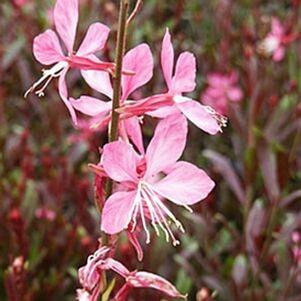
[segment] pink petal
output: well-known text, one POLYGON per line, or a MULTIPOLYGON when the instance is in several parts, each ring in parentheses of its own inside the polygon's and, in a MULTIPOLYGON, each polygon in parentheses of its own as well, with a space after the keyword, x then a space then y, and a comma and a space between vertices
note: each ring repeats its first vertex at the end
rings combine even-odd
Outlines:
POLYGON ((131 285, 132 287, 137 288, 150 288, 158 290, 162 292, 168 296, 174 298, 181 298, 186 299, 186 296, 180 294, 180 292, 168 281, 162 277, 152 273, 141 271, 142 272, 139 271, 127 277, 127 283, 131 285))
POLYGON ((70 55, 73 51, 73 47, 75 39, 76 31, 78 20, 78 0, 57 0, 54 10, 54 21, 56 29, 60 37, 63 41, 70 55))
POLYGON ((136 191, 132 191, 130 192, 117 192, 110 196, 108 200, 105 203, 102 213, 101 230, 110 235, 116 234, 127 228, 132 216, 134 207, 134 202, 136 194, 136 191))
POLYGON ((161 94, 157 95, 154 95, 141 100, 134 101, 125 101, 124 106, 120 109, 120 113, 138 116, 141 116, 145 114, 156 110, 163 107, 164 108, 167 106, 173 106, 174 104, 173 98, 171 95, 167 94, 161 94))
POLYGON ((225 76, 221 74, 216 72, 214 72, 210 73, 207 77, 207 80, 209 85, 215 87, 223 86, 225 81, 225 76))
POLYGON ((103 265, 103 267, 107 270, 111 270, 117 273, 121 276, 125 278, 130 274, 130 272, 123 264, 118 261, 111 258, 108 258, 103 265))
POLYGON ((172 88, 172 83, 171 85, 172 80, 172 76, 174 64, 174 50, 171 41, 171 37, 168 29, 166 29, 166 32, 163 41, 162 45, 161 58, 161 63, 164 76, 165 79, 169 90, 172 88))
POLYGON ((278 37, 283 35, 284 33, 284 28, 282 24, 281 23, 278 18, 274 17, 272 19, 272 33, 277 36, 278 36, 278 37))
POLYGON ((174 114, 179 113, 179 109, 174 105, 170 106, 166 106, 158 109, 154 111, 148 112, 147 115, 157 118, 166 118, 166 117, 174 114))
POLYGON ((71 97, 70 102, 75 109, 86 115, 91 116, 96 116, 100 114, 105 114, 109 112, 111 108, 112 104, 112 102, 107 102, 99 100, 99 99, 87 96, 82 96, 78 99, 74 99, 72 98, 71 97))
POLYGON ((154 176, 176 162, 182 154, 184 150, 186 143, 187 129, 187 122, 184 116, 178 113, 170 116, 166 118, 159 122, 157 126, 153 137, 147 149, 146 153, 147 169, 146 173, 146 177, 154 176))
POLYGON ((198 127, 208 133, 212 135, 214 135, 221 131, 221 127, 217 121, 214 114, 210 112, 206 106, 204 106, 197 102, 187 98, 184 98, 188 101, 184 101, 176 104, 177 106, 189 120, 193 123, 198 127))
POLYGON ((140 154, 144 154, 143 138, 142 133, 141 126, 138 117, 131 117, 133 118, 128 118, 124 120, 125 129, 128 136, 133 143, 137 148, 140 153, 140 154))
POLYGON ((151 51, 147 44, 141 44, 136 47, 130 50, 125 56, 123 62, 123 69, 133 71, 136 75, 122 75, 122 100, 124 100, 134 91, 138 88, 145 84, 152 78, 153 72, 153 59, 151 51))
POLYGON ((129 241, 135 249, 137 254, 138 260, 141 262, 143 259, 143 255, 144 257, 143 251, 137 236, 137 232, 135 231, 133 232, 128 230, 127 232, 127 236, 129 241))
POLYGON ((51 30, 46 30, 45 32, 35 37, 33 44, 33 52, 36 59, 42 64, 46 65, 50 65, 63 60, 64 58, 60 44, 57 36, 55 32, 51 30))
POLYGON ((107 26, 99 22, 93 24, 89 27, 85 37, 78 50, 77 53, 78 56, 85 56, 91 54, 92 54, 103 49, 107 40, 110 30, 107 26))
POLYGON ((173 79, 173 91, 180 94, 181 93, 190 92, 194 90, 196 85, 195 81, 196 77, 196 61, 195 57, 192 53, 188 52, 185 52, 180 55, 176 65, 176 69, 174 78, 173 79))
POLYGON ((238 87, 231 87, 233 88, 229 88, 227 92, 227 97, 228 95, 229 100, 236 102, 238 102, 242 99, 243 95, 242 90, 238 87))
POLYGON ((113 94, 113 90, 110 78, 108 72, 102 71, 96 71, 92 70, 86 71, 82 70, 81 73, 83 77, 89 86, 93 89, 107 96, 111 99, 112 99, 113 94))
POLYGON ((277 62, 281 61, 284 57, 285 53, 285 48, 282 46, 281 46, 274 52, 273 59, 276 63, 277 62))
POLYGON ((104 146, 101 161, 105 170, 109 177, 118 182, 122 182, 126 181, 137 182, 137 174, 136 170, 137 166, 137 161, 138 157, 132 146, 122 141, 114 141, 116 142, 109 143, 104 146))
POLYGON ((164 178, 158 182, 152 185, 155 191, 162 196, 175 203, 179 205, 191 205, 207 197, 210 192, 211 192, 215 185, 214 183, 203 170, 200 169, 190 163, 186 162, 178 162, 169 174, 164 178))
POLYGON ((66 77, 66 73, 68 72, 68 68, 66 68, 62 73, 59 78, 59 92, 60 96, 64 103, 67 107, 71 116, 72 120, 75 125, 77 125, 77 117, 74 109, 68 99, 68 94, 65 77, 66 77))

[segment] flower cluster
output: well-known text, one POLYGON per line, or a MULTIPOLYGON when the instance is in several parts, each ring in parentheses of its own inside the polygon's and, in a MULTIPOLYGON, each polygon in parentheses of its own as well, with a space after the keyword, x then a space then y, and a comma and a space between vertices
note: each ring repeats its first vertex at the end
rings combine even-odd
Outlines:
MULTIPOLYGON (((173 225, 182 232, 186 230, 168 206, 167 200, 190 211, 190 206, 206 198, 213 188, 215 184, 203 170, 192 164, 180 160, 186 144, 188 125, 187 119, 207 133, 214 135, 221 131, 226 124, 226 118, 212 108, 188 97, 183 94, 194 91, 196 84, 196 60, 193 54, 189 52, 182 53, 174 64, 174 51, 168 29, 163 39, 161 57, 162 68, 167 87, 167 92, 163 92, 136 100, 131 99, 131 94, 151 80, 153 73, 154 63, 150 47, 144 43, 133 48, 124 55, 122 65, 120 105, 114 112, 112 108, 113 90, 111 81, 117 67, 114 63, 101 60, 95 55, 105 46, 110 30, 106 25, 98 22, 91 25, 78 50, 74 53, 74 46, 78 17, 78 0, 57 0, 54 10, 54 24, 58 35, 52 30, 47 30, 34 39, 33 51, 36 59, 44 65, 54 65, 49 69, 43 71, 43 75, 26 93, 34 92, 39 96, 43 96, 45 89, 53 78, 58 78, 59 82, 58 88, 60 96, 68 109, 75 127, 99 130, 110 126, 115 111, 119 114, 118 131, 118 139, 103 146, 100 164, 91 166, 97 175, 97 189, 103 202, 101 221, 101 229, 110 236, 126 230, 130 240, 137 250, 138 258, 142 261, 143 253, 138 238, 142 229, 145 233, 147 245, 151 240, 150 224, 158 236, 162 235, 175 246, 179 244, 173 225), (76 99, 69 96, 66 81, 66 74, 71 69, 79 69, 83 78, 91 88, 110 99, 106 101, 85 94, 76 99), (143 119, 145 115, 160 119, 148 146, 145 150, 142 129, 143 119), (107 180, 113 181, 113 193, 107 197, 104 193, 107 180)), ((78 291, 79 300, 97 300, 103 289, 102 272, 112 269, 126 280, 124 287, 118 292, 114 300, 126 300, 128 294, 133 287, 150 287, 161 291, 171 297, 184 297, 168 282, 159 276, 146 272, 130 272, 120 263, 114 260, 112 254, 107 247, 103 246, 88 260, 87 265, 79 270, 79 278, 83 289, 78 291)), ((229 95, 237 100, 240 96, 237 88, 226 88, 229 95)))
POLYGON ((216 73, 210 73, 207 77, 208 86, 201 98, 204 104, 211 106, 219 113, 224 115, 228 115, 228 104, 230 101, 234 103, 242 101, 243 93, 241 89, 238 85, 238 75, 236 72, 232 72, 228 74, 216 73))
POLYGON ((267 57, 271 56, 275 62, 279 62, 284 58, 286 50, 286 46, 295 40, 299 36, 295 33, 288 32, 286 26, 277 18, 273 16, 271 23, 271 30, 263 40, 259 43, 258 47, 258 51, 267 57))

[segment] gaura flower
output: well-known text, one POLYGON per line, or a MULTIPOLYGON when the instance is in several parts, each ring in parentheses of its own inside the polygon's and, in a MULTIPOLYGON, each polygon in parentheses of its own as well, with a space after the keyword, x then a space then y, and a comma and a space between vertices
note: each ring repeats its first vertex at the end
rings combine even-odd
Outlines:
POLYGON ((104 146, 101 161, 102 166, 109 177, 119 184, 118 190, 106 200, 102 214, 101 229, 105 232, 112 235, 120 232, 130 226, 130 231, 134 231, 140 220, 147 237, 146 242, 150 243, 150 233, 147 226, 148 219, 154 228, 157 235, 160 235, 160 228, 165 235, 168 242, 171 237, 174 246, 180 243, 173 234, 170 224, 170 220, 184 233, 184 227, 166 205, 164 199, 167 199, 176 204, 186 208, 205 198, 213 188, 215 184, 204 171, 189 163, 181 161, 177 162, 182 154, 186 144, 187 122, 184 116, 178 113, 167 117, 159 122, 154 135, 145 153, 141 155, 136 152, 132 146, 123 141, 112 142, 104 146), (162 173, 167 176, 161 178, 162 173))
POLYGON ((126 282, 113 299, 113 301, 126 301, 129 294, 133 289, 138 288, 151 288, 160 291, 169 297, 176 298, 187 299, 187 296, 180 294, 178 290, 168 281, 162 277, 155 274, 143 271, 135 271, 130 273, 126 277, 126 282))
POLYGON ((54 65, 51 69, 43 70, 43 75, 25 94, 25 98, 29 93, 34 92, 40 97, 44 95, 44 90, 53 78, 59 78, 59 93, 63 101, 67 107, 75 125, 77 121, 75 112, 72 106, 68 100, 67 88, 65 78, 67 71, 71 68, 77 68, 81 70, 103 70, 109 72, 114 71, 114 64, 109 62, 103 62, 97 58, 94 54, 104 48, 110 29, 105 25, 99 22, 91 24, 79 48, 75 54, 73 50, 79 15, 78 14, 78 0, 57 0, 53 13, 54 21, 58 36, 53 30, 49 29, 35 38, 33 45, 33 52, 35 57, 41 64, 48 65, 54 65), (67 55, 65 55, 59 39, 60 38, 67 51, 67 55))
POLYGON ((286 33, 285 27, 281 23, 278 18, 274 17, 272 18, 271 27, 271 32, 260 42, 258 47, 258 51, 266 56, 272 56, 272 57, 275 62, 279 62, 280 61, 284 58, 285 54, 285 46, 293 41, 297 38, 297 35, 293 33, 289 34, 286 33))
POLYGON ((157 275, 143 271, 135 271, 131 272, 121 263, 109 257, 110 248, 102 247, 87 259, 87 264, 79 269, 79 281, 83 288, 77 290, 77 299, 80 301, 95 301, 99 299, 100 294, 104 288, 102 280, 102 273, 105 271, 110 270, 116 273, 125 279, 125 284, 112 300, 119 301, 123 301, 127 300, 127 297, 131 290, 135 288, 151 288, 160 291, 170 297, 186 299, 186 297, 178 292, 178 290, 167 280, 157 275))
POLYGON ((242 100, 243 94, 241 88, 237 85, 238 79, 238 75, 236 72, 232 72, 228 74, 217 73, 213 73, 209 74, 207 78, 208 84, 207 88, 201 97, 203 103, 214 108, 219 114, 223 115, 227 115, 228 111, 228 102, 238 102, 242 100))
POLYGON ((292 234, 292 243, 293 241, 292 251, 294 260, 298 266, 301 266, 301 236, 299 231, 295 230, 292 234))
POLYGON ((191 92, 195 89, 196 83, 196 61, 194 56, 192 53, 188 52, 181 53, 177 61, 174 73, 174 50, 171 41, 171 37, 167 28, 163 41, 161 56, 161 62, 163 73, 168 89, 167 93, 152 96, 140 101, 128 101, 124 107, 119 109, 118 112, 125 114, 139 115, 148 114, 155 117, 163 118, 177 112, 181 112, 194 124, 201 129, 210 134, 215 134, 220 131, 222 127, 226 125, 226 118, 215 112, 211 107, 205 106, 194 100, 188 97, 183 97, 183 93, 191 92))
MULTIPOLYGON (((134 75, 127 75, 123 74, 121 83, 122 93, 119 103, 123 104, 133 92, 148 82, 153 77, 153 60, 151 50, 147 44, 140 44, 126 53, 123 59, 123 69, 133 71, 134 75)), ((90 117, 89 123, 92 128, 99 128, 107 126, 111 119, 111 115, 112 101, 105 101, 89 96, 82 96, 78 99, 70 99, 70 102, 76 110, 90 117)), ((111 100, 113 96, 113 88, 108 74, 104 72, 92 71, 82 71, 83 77, 91 88, 105 95, 111 100)), ((143 151, 142 135, 138 118, 134 116, 131 118, 125 118, 120 120, 119 125, 119 135, 126 140, 130 139, 135 144, 139 151, 143 151)))

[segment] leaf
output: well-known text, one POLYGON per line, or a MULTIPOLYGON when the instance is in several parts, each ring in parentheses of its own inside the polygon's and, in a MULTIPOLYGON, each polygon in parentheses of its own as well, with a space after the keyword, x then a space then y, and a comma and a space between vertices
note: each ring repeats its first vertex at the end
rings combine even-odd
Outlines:
POLYGON ((223 177, 236 196, 239 201, 239 202, 243 204, 245 199, 245 193, 243 189, 242 185, 230 162, 227 158, 216 152, 209 150, 205 150, 204 152, 204 156, 210 160, 214 166, 223 177))
POLYGON ((107 288, 105 292, 104 292, 102 296, 101 301, 108 301, 110 297, 110 295, 112 291, 114 288, 116 281, 115 277, 110 283, 107 288))
POLYGON ((259 239, 262 235, 265 230, 266 222, 266 213, 265 209, 261 200, 256 200, 251 209, 247 218, 246 229, 246 239, 247 249, 250 254, 258 254, 258 243, 259 239))
POLYGON ((34 181, 32 180, 28 180, 26 183, 26 188, 24 197, 23 201, 21 205, 21 209, 24 217, 25 215, 27 220, 30 223, 34 216, 35 211, 37 207, 38 201, 38 195, 36 185, 34 181))
POLYGON ((272 150, 269 145, 264 142, 260 143, 258 148, 258 153, 260 164, 261 169, 263 177, 264 184, 270 201, 274 202, 279 199, 280 195, 280 190, 277 171, 277 165, 276 156, 274 152, 272 150))

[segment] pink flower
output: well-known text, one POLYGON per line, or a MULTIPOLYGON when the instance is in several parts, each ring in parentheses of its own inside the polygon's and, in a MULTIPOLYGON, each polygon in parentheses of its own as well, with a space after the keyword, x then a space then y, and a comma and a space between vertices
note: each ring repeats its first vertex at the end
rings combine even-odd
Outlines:
POLYGON ((125 284, 112 300, 119 301, 126 301, 128 295, 133 288, 152 288, 160 291, 170 297, 179 298, 186 298, 186 296, 180 294, 176 288, 169 282, 163 278, 157 275, 143 271, 137 271, 131 272, 121 263, 109 257, 110 248, 102 247, 87 259, 87 264, 79 269, 79 281, 83 288, 77 290, 77 299, 80 301, 97 301, 103 289, 102 274, 103 271, 111 270, 124 278, 126 282, 125 284))
POLYGON ((98 298, 104 285, 102 281, 101 273, 103 269, 102 267, 104 260, 108 257, 110 249, 106 247, 102 247, 96 251, 93 255, 89 256, 87 263, 84 267, 80 268, 78 273, 79 281, 83 288, 78 290, 77 291, 77 299, 80 301, 94 301, 98 300, 98 298))
MULTIPOLYGON (((148 82, 153 77, 153 60, 151 50, 147 44, 140 44, 126 53, 123 60, 123 68, 127 70, 132 70, 135 75, 123 75, 121 84, 122 92, 120 102, 124 103, 133 92, 148 82)), ((89 123, 92 128, 106 127, 111 120, 111 115, 112 101, 103 101, 99 99, 87 96, 82 96, 78 99, 70 99, 72 106, 78 111, 90 117, 89 123)), ((112 100, 113 92, 112 85, 108 74, 104 72, 92 71, 82 71, 82 75, 91 88, 105 95, 112 100)), ((120 120, 119 127, 119 135, 126 140, 130 139, 135 144, 139 151, 143 151, 142 135, 141 132, 138 118, 134 116, 132 118, 120 120)))
POLYGON ((187 299, 187 296, 180 294, 176 288, 167 280, 155 274, 147 272, 141 271, 136 271, 129 273, 126 278, 126 283, 119 291, 114 298, 113 301, 126 301, 129 293, 135 288, 150 288, 155 289, 162 292, 168 296, 172 298, 176 298, 187 299))
POLYGON ((47 65, 55 65, 50 69, 43 71, 43 76, 25 93, 25 97, 30 93, 34 91, 39 96, 43 96, 45 88, 53 78, 59 78, 59 92, 62 99, 68 109, 75 125, 77 121, 75 112, 72 106, 68 100, 68 96, 65 78, 67 71, 71 68, 77 68, 81 70, 104 70, 111 73, 114 68, 114 64, 100 61, 94 54, 104 48, 110 29, 103 24, 98 22, 91 24, 78 50, 75 54, 73 49, 75 40, 76 31, 78 20, 78 0, 57 0, 53 13, 55 26, 59 36, 52 30, 47 30, 43 33, 39 35, 34 39, 33 48, 34 57, 42 64, 47 65), (65 55, 60 43, 59 37, 61 39, 68 53, 69 54, 65 55))
POLYGON ((172 221, 180 230, 184 232, 183 226, 165 204, 163 199, 167 199, 176 204, 186 208, 205 198, 214 187, 214 183, 204 171, 187 162, 177 161, 182 154, 186 144, 187 122, 183 115, 178 113, 167 117, 159 122, 154 135, 145 153, 138 154, 131 145, 122 141, 113 142, 104 146, 101 162, 104 169, 109 177, 120 184, 117 191, 108 198, 103 207, 101 229, 108 234, 116 234, 131 226, 130 231, 134 231, 139 219, 146 234, 148 244, 150 240, 150 234, 147 225, 149 219, 158 236, 161 229, 164 233, 168 242, 171 237, 174 245, 180 244, 174 236, 168 220, 172 221), (167 175, 161 179, 161 173, 167 175))
POLYGON ((294 231, 292 234, 292 243, 293 241, 292 251, 295 262, 299 265, 301 265, 301 236, 299 231, 294 231))
POLYGON ((45 219, 49 221, 51 221, 55 220, 56 216, 56 214, 53 210, 49 209, 46 207, 41 207, 36 209, 35 214, 36 218, 41 219, 45 219))
POLYGON ((284 57, 285 53, 285 45, 286 45, 296 39, 297 36, 293 34, 286 34, 284 26, 281 23, 278 18, 274 17, 272 19, 271 31, 266 37, 259 45, 258 49, 260 53, 262 53, 267 56, 272 56, 273 60, 277 62, 281 61, 284 57))
POLYGON ((21 7, 28 3, 28 0, 12 0, 13 4, 17 6, 17 7, 21 7))
POLYGON ((191 92, 195 89, 196 67, 196 61, 194 56, 192 53, 188 52, 181 53, 177 61, 175 68, 175 72, 173 74, 174 66, 174 50, 171 41, 171 37, 167 29, 163 41, 161 56, 161 61, 164 77, 168 87, 168 93, 152 96, 140 101, 127 103, 125 107, 118 111, 125 114, 142 115, 146 113, 155 117, 163 118, 176 112, 181 112, 193 123, 198 127, 210 134, 215 134, 220 131, 222 126, 226 125, 226 119, 218 114, 210 107, 201 105, 200 103, 182 95, 184 93, 191 92))
POLYGON ((234 71, 229 74, 213 73, 209 74, 207 78, 208 82, 208 86, 201 98, 204 104, 212 107, 219 113, 223 115, 227 115, 228 111, 228 101, 236 102, 240 102, 243 96, 243 93, 241 89, 237 84, 238 80, 238 75, 234 71))

